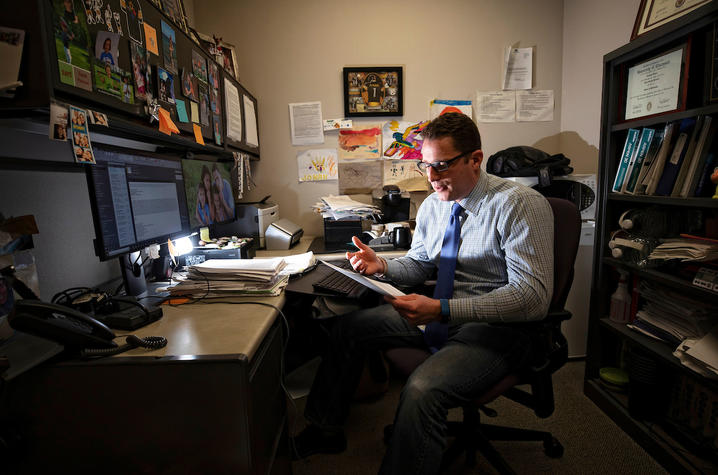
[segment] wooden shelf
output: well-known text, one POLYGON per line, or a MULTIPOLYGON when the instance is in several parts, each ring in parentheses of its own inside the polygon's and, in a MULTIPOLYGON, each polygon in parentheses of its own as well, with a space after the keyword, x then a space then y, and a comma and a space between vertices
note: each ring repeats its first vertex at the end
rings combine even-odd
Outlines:
POLYGON ((709 208, 718 209, 718 199, 704 198, 674 198, 665 196, 645 195, 629 195, 617 193, 610 193, 607 200, 614 201, 619 201, 660 205, 664 205, 705 208, 709 208))
POLYGON ((644 127, 661 126, 668 122, 681 120, 685 118, 695 117, 699 115, 708 115, 718 113, 718 105, 714 104, 658 116, 654 116, 617 123, 611 127, 611 132, 616 132, 626 130, 630 128, 640 128, 644 127))
POLYGON ((618 268, 627 270, 640 277, 669 286, 675 290, 689 294, 704 301, 711 302, 718 304, 718 293, 695 286, 688 280, 654 269, 644 269, 617 259, 610 257, 604 257, 603 262, 608 265, 618 268))

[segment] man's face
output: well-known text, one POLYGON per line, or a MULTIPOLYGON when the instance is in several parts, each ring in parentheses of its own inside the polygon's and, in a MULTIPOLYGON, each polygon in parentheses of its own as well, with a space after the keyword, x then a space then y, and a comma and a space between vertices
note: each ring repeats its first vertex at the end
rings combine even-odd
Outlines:
MULTIPOLYGON (((480 149, 472 152, 468 150, 465 156, 450 163, 448 169, 442 172, 438 172, 431 167, 427 168, 427 178, 441 201, 455 201, 465 198, 472 190, 478 179, 483 153, 480 149)), ((442 137, 437 139, 424 141, 422 148, 423 162, 430 163, 450 160, 458 155, 463 151, 455 149, 452 137, 442 137)))

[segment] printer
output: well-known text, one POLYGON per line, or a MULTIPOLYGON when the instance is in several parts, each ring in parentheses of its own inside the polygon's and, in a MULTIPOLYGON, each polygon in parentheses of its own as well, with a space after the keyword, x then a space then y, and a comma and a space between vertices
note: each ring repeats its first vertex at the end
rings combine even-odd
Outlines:
POLYGON ((258 203, 236 203, 236 217, 235 221, 230 223, 216 226, 214 231, 216 235, 226 236, 253 237, 258 240, 259 248, 265 248, 265 233, 269 225, 279 219, 278 205, 270 202, 262 202, 258 203))

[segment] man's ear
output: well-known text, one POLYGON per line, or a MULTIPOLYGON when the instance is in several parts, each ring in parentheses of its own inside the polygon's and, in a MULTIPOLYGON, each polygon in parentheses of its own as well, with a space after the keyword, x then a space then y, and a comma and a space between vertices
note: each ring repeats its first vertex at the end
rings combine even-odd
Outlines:
POLYGON ((477 168, 480 168, 481 164, 483 160, 483 151, 480 149, 473 151, 469 160, 473 163, 471 164, 475 163, 477 168))

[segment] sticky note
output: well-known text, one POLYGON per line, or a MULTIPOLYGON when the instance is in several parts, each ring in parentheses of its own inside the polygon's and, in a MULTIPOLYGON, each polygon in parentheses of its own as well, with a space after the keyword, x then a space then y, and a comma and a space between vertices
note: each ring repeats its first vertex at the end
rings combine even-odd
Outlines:
POLYGON ((195 101, 190 101, 191 109, 191 118, 192 122, 197 123, 201 122, 200 121, 199 110, 198 105, 195 101))
POLYGON ((210 237, 209 228, 207 227, 201 227, 200 230, 200 239, 205 242, 209 242, 210 241, 210 237))
POLYGON ((185 123, 189 122, 189 121, 186 109, 185 103, 182 99, 175 98, 175 104, 178 116, 179 121, 185 123))
POLYGON ((169 135, 173 132, 178 134, 179 130, 171 119, 169 111, 163 108, 159 108, 159 130, 163 133, 169 135))
POLYGON ((193 128, 196 141, 198 143, 202 145, 205 145, 204 140, 202 134, 201 127, 197 124, 193 124, 193 128))
POLYGON ((157 38, 156 34, 156 30, 151 26, 147 22, 143 22, 146 41, 146 49, 150 52, 156 55, 159 55, 158 48, 157 38))

